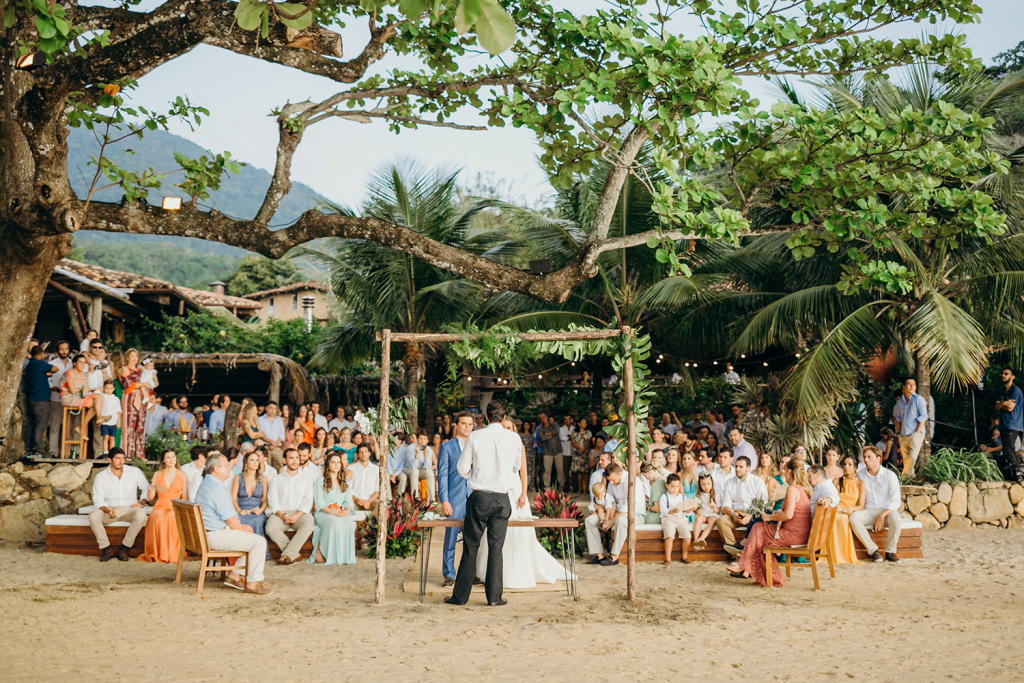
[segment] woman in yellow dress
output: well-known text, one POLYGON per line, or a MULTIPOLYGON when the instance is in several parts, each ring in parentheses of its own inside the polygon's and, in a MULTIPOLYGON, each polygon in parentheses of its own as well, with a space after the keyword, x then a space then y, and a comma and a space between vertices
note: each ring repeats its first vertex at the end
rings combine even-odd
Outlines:
POLYGON ((843 475, 834 481, 839 493, 839 507, 835 519, 835 526, 832 537, 832 551, 833 559, 836 564, 861 564, 856 555, 853 535, 849 521, 849 515, 864 508, 866 495, 864 483, 857 477, 857 459, 850 454, 842 458, 841 464, 843 475))

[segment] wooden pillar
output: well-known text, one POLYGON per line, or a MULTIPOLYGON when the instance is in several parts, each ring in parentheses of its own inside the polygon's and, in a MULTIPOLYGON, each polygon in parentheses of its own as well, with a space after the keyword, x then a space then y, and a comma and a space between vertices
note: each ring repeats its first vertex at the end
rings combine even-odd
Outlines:
POLYGON ((281 366, 276 362, 270 363, 270 384, 268 390, 268 397, 270 401, 280 404, 280 387, 282 376, 281 366))
POLYGON ((236 447, 239 429, 238 427, 241 410, 241 402, 232 401, 225 412, 225 418, 224 427, 222 431, 222 448, 224 453, 229 448, 236 447))
POLYGON ((390 353, 391 333, 390 329, 384 329, 381 336, 382 348, 381 360, 380 399, 379 415, 381 432, 378 437, 379 449, 379 492, 377 510, 378 526, 376 556, 376 583, 375 604, 383 604, 385 600, 385 560, 388 520, 388 511, 390 492, 390 483, 387 468, 390 453, 389 416, 390 399, 389 395, 390 377, 390 353))
POLYGON ((90 329, 97 331, 98 338, 102 337, 101 331, 102 319, 103 298, 99 296, 93 296, 90 308, 90 318, 89 323, 90 329))
MULTIPOLYGON (((624 392, 627 433, 628 498, 627 523, 627 577, 626 596, 627 600, 634 600, 636 533, 635 522, 636 500, 636 481, 638 474, 638 466, 636 454, 636 417, 634 411, 634 376, 632 354, 628 353, 625 358, 623 369, 624 392)), ((624 326, 621 333, 627 337, 627 345, 631 347, 632 335, 630 327, 624 326)))

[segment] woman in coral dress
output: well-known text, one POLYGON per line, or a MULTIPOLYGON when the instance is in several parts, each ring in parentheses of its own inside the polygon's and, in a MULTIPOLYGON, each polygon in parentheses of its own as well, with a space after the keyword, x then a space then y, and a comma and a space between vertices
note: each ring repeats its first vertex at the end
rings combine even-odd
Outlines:
POLYGON ((840 501, 836 516, 831 543, 831 547, 834 564, 861 564, 856 555, 852 530, 849 523, 849 514, 864 509, 866 494, 864 483, 857 476, 857 460, 853 455, 844 456, 841 462, 843 476, 834 482, 839 492, 840 501))
POLYGON ((137 559, 146 562, 177 563, 180 552, 180 543, 171 500, 187 498, 187 480, 178 467, 177 455, 174 450, 166 449, 161 457, 163 467, 154 474, 148 495, 151 501, 155 495, 157 500, 146 522, 144 554, 137 559))
MULTIPOLYGON (((764 550, 765 546, 795 546, 807 543, 811 525, 809 498, 811 487, 801 460, 791 459, 783 467, 783 476, 789 485, 781 510, 762 516, 764 523, 755 525, 745 543, 744 550, 736 564, 729 569, 734 578, 754 578, 759 585, 766 585, 766 567, 764 550)), ((781 587, 785 585, 784 573, 776 566, 772 568, 773 586, 781 587)))

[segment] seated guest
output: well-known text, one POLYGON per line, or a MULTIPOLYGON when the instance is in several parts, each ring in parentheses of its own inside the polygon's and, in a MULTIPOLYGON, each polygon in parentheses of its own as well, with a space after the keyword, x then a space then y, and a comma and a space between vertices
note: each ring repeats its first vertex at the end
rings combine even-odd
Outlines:
MULTIPOLYGON (((748 533, 747 541, 736 565, 729 567, 730 575, 736 578, 754 578, 759 585, 767 585, 764 547, 769 546, 794 546, 807 544, 811 525, 811 511, 808 497, 811 489, 806 473, 800 460, 792 459, 783 467, 783 475, 788 486, 781 510, 764 515, 762 524, 758 524, 748 533)), ((782 570, 777 565, 772 568, 772 585, 780 587, 786 585, 782 570)))
POLYGON ((428 500, 433 500, 435 496, 435 485, 433 473, 434 463, 434 455, 428 444, 428 436, 422 433, 416 437, 416 443, 409 446, 406 450, 404 473, 407 475, 414 497, 419 497, 419 481, 421 477, 426 479, 428 492, 428 500))
POLYGON ((281 417, 277 416, 278 406, 276 402, 272 401, 266 405, 265 413, 257 420, 259 428, 265 436, 269 446, 268 455, 275 472, 281 466, 285 436, 285 424, 281 417))
POLYGON ((146 523, 146 514, 139 499, 140 492, 146 500, 150 485, 140 468, 125 464, 124 450, 115 446, 109 453, 110 461, 109 466, 100 472, 93 481, 92 496, 95 509, 89 515, 90 526, 102 551, 100 562, 108 562, 114 555, 114 548, 110 546, 105 526, 119 521, 129 522, 122 544, 117 550, 117 558, 121 561, 129 561, 128 554, 139 532, 146 523))
POLYGON ((698 491, 699 507, 692 531, 693 539, 692 547, 696 550, 703 550, 706 546, 706 540, 717 521, 720 509, 717 503, 719 496, 715 489, 714 479, 712 474, 705 472, 698 475, 698 491))
POLYGON ((689 515, 693 508, 694 503, 693 499, 689 499, 683 494, 681 480, 678 474, 669 474, 666 483, 667 491, 660 498, 658 502, 660 521, 663 534, 665 558, 662 565, 668 566, 671 562, 671 555, 675 537, 677 534, 683 543, 682 562, 689 563, 688 554, 691 528, 690 530, 689 515))
POLYGON ((321 475, 321 468, 312 462, 312 446, 308 443, 300 443, 297 448, 298 458, 298 470, 301 475, 307 478, 311 481, 321 475))
MULTIPOLYGON (((266 537, 265 528, 267 518, 265 512, 268 505, 268 494, 269 484, 267 478, 261 474, 261 466, 266 457, 265 453, 261 448, 246 454, 244 458, 241 472, 232 477, 231 492, 231 498, 236 511, 240 519, 258 535, 266 537)), ((266 559, 271 559, 268 552, 266 559)))
POLYGON ((784 497, 784 481, 775 463, 774 456, 768 452, 762 452, 759 456, 759 466, 750 474, 761 479, 765 483, 768 493, 770 501, 776 501, 774 508, 776 510, 781 509, 782 498, 784 497))
MULTIPOLYGON (((344 466, 345 456, 339 452, 329 452, 326 458, 324 474, 316 479, 313 486, 315 527, 313 533, 313 554, 306 562, 320 564, 355 564, 355 521, 352 516, 353 506, 352 493, 347 485, 344 466)), ((363 445, 359 450, 368 452, 367 446, 363 445)))
POLYGON ((388 461, 387 469, 389 477, 391 483, 396 485, 398 495, 404 495, 408 485, 408 476, 404 473, 405 463, 405 455, 407 447, 404 441, 404 434, 401 432, 396 432, 396 437, 398 444, 393 453, 389 456, 388 461))
POLYGON ((837 511, 831 544, 833 559, 836 564, 861 564, 857 557, 853 541, 853 535, 849 520, 849 515, 864 509, 865 495, 865 485, 857 476, 857 459, 850 454, 842 458, 841 465, 844 476, 837 480, 839 500, 839 510, 837 511))
POLYGON ((180 552, 180 541, 171 501, 183 499, 187 490, 187 479, 179 469, 177 455, 173 449, 165 449, 161 457, 161 469, 154 474, 147 495, 148 499, 156 501, 146 523, 144 554, 138 557, 139 561, 169 563, 178 561, 180 552))
POLYGON ((865 486, 865 497, 864 508, 849 515, 849 522, 854 534, 859 538, 873 561, 878 562, 883 561, 900 562, 896 552, 901 529, 902 519, 898 511, 901 501, 901 491, 899 479, 894 472, 881 466, 881 453, 875 446, 869 445, 863 448, 862 453, 864 468, 858 472, 858 476, 865 486), (868 532, 869 525, 878 533, 884 528, 888 530, 884 558, 868 532))
MULTIPOLYGON (((612 460, 605 469, 605 476, 608 482, 607 487, 606 500, 615 505, 614 510, 602 523, 594 513, 585 519, 588 550, 594 557, 587 564, 600 564, 604 566, 619 565, 619 556, 626 540, 628 524, 628 477, 618 460, 612 460), (606 531, 614 530, 614 537, 610 555, 605 554, 600 535, 600 528, 606 531)), ((643 506, 635 508, 636 514, 635 525, 643 524, 643 506)))
POLYGON ((187 487, 187 494, 189 502, 194 502, 195 495, 202 480, 209 447, 202 445, 195 445, 190 450, 190 454, 192 461, 181 467, 181 473, 186 477, 187 487))
POLYGON ((281 550, 281 555, 278 561, 279 565, 291 565, 299 560, 301 548, 313 533, 314 521, 311 512, 313 501, 313 488, 309 475, 303 475, 299 469, 299 450, 291 449, 285 453, 285 471, 275 477, 273 483, 269 488, 267 509, 270 515, 265 527, 266 534, 281 550), (290 540, 285 533, 288 529, 295 532, 290 540))
POLYGON ((260 472, 267 480, 268 484, 278 474, 278 470, 269 463, 268 458, 268 453, 266 448, 257 448, 255 452, 259 455, 260 461, 260 472))
POLYGON ((371 512, 375 509, 379 493, 379 468, 370 464, 370 447, 364 443, 357 448, 356 461, 348 470, 350 493, 356 511, 365 512, 371 512))
POLYGON ((735 476, 727 478, 724 485, 722 512, 717 521, 716 526, 722 538, 724 550, 731 555, 739 555, 743 549, 735 543, 735 529, 746 524, 748 536, 755 520, 745 512, 757 497, 768 501, 768 493, 764 482, 750 472, 750 460, 745 456, 739 456, 734 463, 735 476))
POLYGON ((262 586, 267 548, 267 541, 263 536, 253 533, 251 527, 241 524, 228 491, 227 483, 232 473, 226 457, 217 453, 211 453, 207 460, 204 479, 196 495, 196 502, 200 507, 210 549, 220 551, 239 551, 248 553, 249 565, 247 581, 243 583, 241 574, 237 570, 245 566, 246 558, 240 558, 234 566, 235 571, 230 572, 224 581, 224 585, 247 593, 266 596, 274 592, 262 586))
POLYGON ((825 467, 818 465, 813 465, 807 471, 809 482, 812 488, 809 502, 812 519, 816 513, 819 504, 837 508, 840 502, 839 493, 834 483, 826 475, 825 467))
POLYGON ((590 475, 589 482, 589 487, 591 491, 590 504, 588 508, 592 514, 595 510, 595 500, 592 491, 595 484, 599 482, 605 482, 605 470, 610 463, 612 457, 610 453, 604 452, 598 457, 597 469, 590 475))
POLYGON ((837 480, 842 477, 843 473, 841 466, 839 464, 841 456, 837 447, 833 446, 828 448, 825 455, 826 462, 824 466, 826 477, 831 480, 837 480))
POLYGON ((644 490, 645 512, 645 524, 661 524, 661 519, 658 502, 666 491, 666 475, 662 475, 656 459, 644 463, 641 467, 638 484, 643 486, 644 490))

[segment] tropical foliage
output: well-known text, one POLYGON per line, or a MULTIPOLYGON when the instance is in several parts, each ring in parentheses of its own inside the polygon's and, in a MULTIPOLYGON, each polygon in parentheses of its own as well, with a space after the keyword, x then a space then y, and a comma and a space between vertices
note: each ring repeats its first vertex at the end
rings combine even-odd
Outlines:
POLYGON ((577 556, 582 557, 586 544, 584 521, 585 516, 578 508, 571 495, 549 488, 537 494, 532 503, 533 512, 543 518, 562 519, 576 519, 580 525, 575 529, 563 530, 564 534, 560 534, 558 529, 550 528, 536 528, 538 540, 547 551, 556 557, 565 558, 569 556, 571 551, 569 534, 576 534, 575 547, 577 556))
POLYGON ((258 255, 252 254, 243 258, 226 282, 228 295, 243 297, 251 293, 272 289, 300 281, 302 277, 300 271, 289 259, 274 260, 258 255))
MULTIPOLYGON (((432 504, 427 500, 415 499, 410 493, 393 499, 388 505, 386 518, 387 522, 385 548, 385 557, 389 559, 394 558, 405 558, 414 554, 418 548, 419 532, 416 528, 416 522, 432 509, 432 504)), ((367 543, 367 555, 373 559, 377 556, 378 524, 377 515, 367 515, 364 539, 367 543)))
POLYGON ((993 459, 985 453, 973 452, 944 448, 934 452, 919 473, 924 480, 936 483, 948 483, 982 481, 999 481, 1003 478, 998 467, 993 459))

